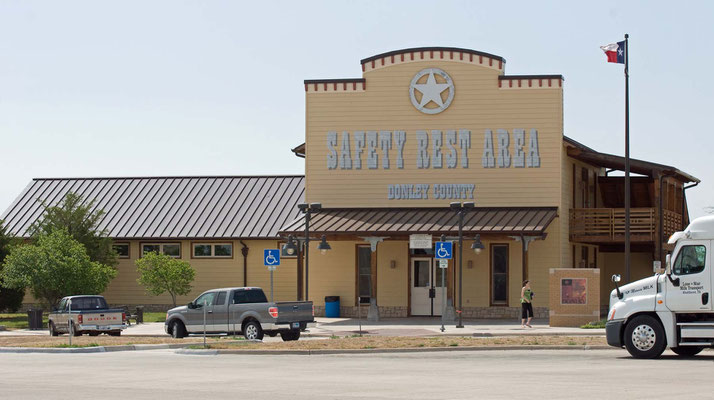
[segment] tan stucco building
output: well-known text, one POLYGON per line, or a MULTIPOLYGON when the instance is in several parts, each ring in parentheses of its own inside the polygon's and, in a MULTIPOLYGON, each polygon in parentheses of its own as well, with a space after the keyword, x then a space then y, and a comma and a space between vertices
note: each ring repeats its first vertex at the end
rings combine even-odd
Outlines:
MULTIPOLYGON (((301 255, 284 257, 274 276, 276 301, 308 298, 315 302, 317 313, 323 313, 324 296, 340 296, 342 316, 354 315, 359 298, 372 317, 442 315, 441 291, 445 289, 450 314, 461 304, 464 317, 513 317, 520 314, 520 290, 523 279, 532 280, 537 316, 548 317, 549 270, 553 268, 600 268, 601 293, 609 292, 608 276, 624 270, 624 178, 610 173, 624 168, 624 158, 600 153, 563 135, 563 77, 559 75, 506 76, 504 58, 473 50, 449 48, 420 48, 394 51, 362 60, 360 79, 305 80, 306 104, 305 143, 292 151, 305 159, 305 177, 231 177, 56 179, 34 180, 3 215, 10 232, 23 236, 27 225, 42 215, 35 199, 57 202, 70 190, 92 199, 107 213, 102 225, 115 240, 122 255, 118 275, 105 294, 111 303, 167 305, 170 297, 150 297, 136 284, 135 259, 145 251, 161 251, 187 260, 198 270, 193 293, 181 300, 188 301, 203 290, 219 286, 244 285, 268 287, 269 274, 263 263, 263 249, 282 247, 289 235, 304 236, 304 216, 297 208, 297 203, 321 203, 321 210, 310 217, 311 241, 324 235, 332 250, 320 255, 317 239, 311 242, 308 266, 301 255), (438 268, 433 249, 415 243, 429 234, 434 242, 442 235, 454 237, 458 232, 457 213, 449 208, 451 202, 473 202, 476 207, 465 212, 462 270, 453 258, 445 270, 438 268), (484 248, 479 255, 470 250, 477 234, 484 248), (440 287, 443 272, 446 284, 440 287)), ((700 182, 694 177, 664 164, 632 160, 632 280, 652 273, 653 260, 662 260, 667 236, 688 224, 685 185, 700 182)))

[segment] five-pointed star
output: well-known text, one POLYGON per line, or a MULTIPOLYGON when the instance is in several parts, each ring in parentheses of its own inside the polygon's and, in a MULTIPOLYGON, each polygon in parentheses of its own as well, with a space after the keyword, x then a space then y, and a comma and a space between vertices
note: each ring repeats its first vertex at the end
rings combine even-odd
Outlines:
POLYGON ((422 93, 422 99, 421 97, 420 107, 422 107, 429 103, 430 101, 434 101, 439 107, 444 107, 444 105, 441 96, 442 92, 451 86, 447 83, 441 84, 436 82, 433 72, 430 72, 428 77, 426 83, 422 84, 414 84, 415 89, 422 93))

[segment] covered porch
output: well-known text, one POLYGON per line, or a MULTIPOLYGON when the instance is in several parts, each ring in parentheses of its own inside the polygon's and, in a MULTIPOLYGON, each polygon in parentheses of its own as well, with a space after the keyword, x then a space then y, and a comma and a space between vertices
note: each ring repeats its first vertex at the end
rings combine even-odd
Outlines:
MULTIPOLYGON (((454 256, 443 271, 434 260, 433 244, 419 248, 410 245, 411 235, 429 235, 435 243, 442 234, 452 239, 458 236, 458 219, 455 211, 445 208, 372 208, 326 209, 311 215, 310 228, 311 245, 308 268, 301 267, 300 273, 304 281, 298 285, 310 287, 306 298, 315 302, 317 315, 322 315, 323 296, 340 295, 342 316, 351 317, 360 314, 373 320, 384 317, 437 316, 442 314, 442 296, 446 297, 447 317, 453 317, 457 311, 463 311, 463 317, 498 318, 511 317, 519 297, 522 279, 529 275, 530 243, 535 240, 543 241, 547 237, 546 229, 557 216, 557 208, 548 207, 474 208, 465 213, 463 225, 464 244, 462 266, 459 272, 458 245, 454 245, 454 256), (316 239, 324 235, 332 249, 323 255, 318 255, 316 239), (475 254, 470 248, 477 234, 485 247, 480 254, 475 254), (460 281, 464 299, 458 297, 460 281)), ((280 236, 305 237, 305 218, 300 218, 281 230, 280 236)), ((535 246, 547 260, 547 247, 558 248, 556 236, 545 245, 535 246)), ((547 282, 543 281, 540 292, 546 302, 547 282)), ((555 266, 560 253, 553 253, 555 266)), ((300 253, 298 259, 304 261, 300 253)))

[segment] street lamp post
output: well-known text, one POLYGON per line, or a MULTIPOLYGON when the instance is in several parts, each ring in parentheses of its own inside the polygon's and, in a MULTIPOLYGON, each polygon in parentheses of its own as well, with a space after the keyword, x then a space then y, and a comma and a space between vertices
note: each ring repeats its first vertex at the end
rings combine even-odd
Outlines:
POLYGON ((462 303, 463 285, 462 281, 463 273, 463 227, 464 213, 474 208, 474 202, 463 202, 465 203, 456 202, 450 203, 450 208, 456 211, 458 216, 458 236, 459 254, 458 258, 459 264, 458 272, 459 276, 458 278, 459 282, 458 293, 459 300, 458 311, 458 322, 455 328, 464 328, 462 321, 462 316, 463 312, 462 303))
MULTIPOLYGON (((286 252, 291 255, 296 253, 297 247, 294 240, 304 240, 305 256, 305 291, 304 300, 309 300, 309 261, 310 223, 312 214, 320 212, 322 208, 321 203, 301 203, 296 206, 305 216, 305 234, 304 238, 296 238, 291 235, 288 237, 288 241, 285 246, 286 252)), ((323 256, 326 252, 326 251, 331 249, 330 245, 327 243, 325 235, 322 235, 320 244, 317 246, 323 256)))
MULTIPOLYGON (((462 227, 460 227, 459 232, 459 236, 453 237, 441 235, 441 241, 443 242, 449 240, 459 240, 459 293, 459 319, 456 328, 463 328, 461 306, 462 308, 461 298, 462 284, 461 286, 462 273, 461 269, 462 265, 461 260, 463 253, 461 249, 461 245, 463 244, 463 234, 462 227)), ((484 248, 485 248, 480 239, 480 234, 477 234, 474 238, 474 242, 472 243, 471 248, 475 253, 478 256, 484 248)), ((442 324, 441 331, 444 332, 444 313, 442 310, 442 324)), ((445 273, 442 276, 442 287, 445 286, 443 282, 444 277, 445 273)))

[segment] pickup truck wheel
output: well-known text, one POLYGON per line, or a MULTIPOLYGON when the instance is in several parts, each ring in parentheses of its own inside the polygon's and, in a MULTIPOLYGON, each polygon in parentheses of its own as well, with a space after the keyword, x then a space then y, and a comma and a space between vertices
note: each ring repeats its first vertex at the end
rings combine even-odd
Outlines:
POLYGON ((58 332, 56 330, 55 326, 53 322, 49 322, 48 327, 49 325, 49 332, 50 336, 58 336, 58 332))
POLYGON ((674 347, 670 349, 676 354, 682 357, 692 357, 696 355, 701 352, 704 348, 705 347, 699 346, 680 346, 678 347, 674 347))
POLYGON ((281 337, 283 341, 295 341, 299 339, 300 335, 300 331, 291 331, 287 332, 281 332, 281 337))
POLYGON ((184 326, 182 322, 178 320, 172 322, 171 327, 171 334, 172 338, 176 339, 180 339, 185 337, 186 335, 186 331, 184 326))
POLYGON ((121 336, 121 331, 112 331, 108 333, 110 337, 111 336, 121 336))
POLYGON ((248 340, 262 340, 264 336, 262 329, 259 323, 255 321, 250 321, 246 323, 243 329, 243 333, 244 337, 248 340))
POLYGON ((89 332, 88 335, 91 336, 99 336, 100 332, 89 332))
POLYGON ((666 339, 664 330, 659 321, 652 317, 647 315, 641 315, 628 322, 625 328, 624 339, 625 345, 629 353, 635 358, 650 359, 659 357, 666 348, 666 339))
POLYGON ((71 323, 71 328, 72 336, 74 336, 79 337, 77 336, 82 336, 83 333, 82 332, 77 330, 76 325, 73 323, 71 323))

